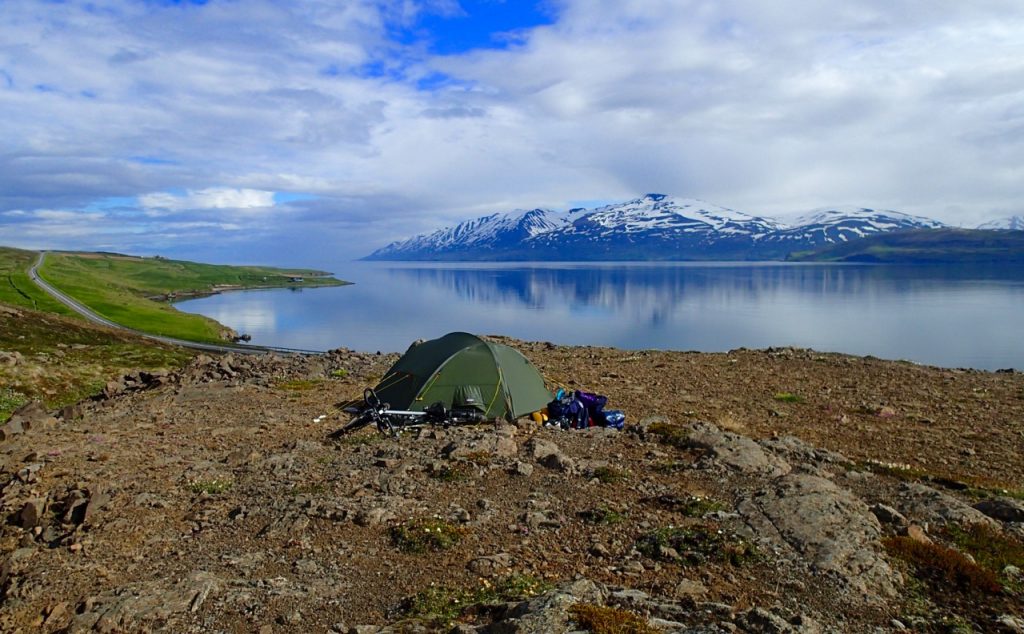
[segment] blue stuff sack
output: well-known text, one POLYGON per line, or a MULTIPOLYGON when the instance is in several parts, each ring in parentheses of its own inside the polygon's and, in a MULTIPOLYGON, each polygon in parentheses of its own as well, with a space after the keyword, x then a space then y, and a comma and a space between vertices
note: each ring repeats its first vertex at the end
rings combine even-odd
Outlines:
POLYGON ((608 410, 602 412, 603 426, 619 430, 623 429, 625 420, 625 416, 623 412, 619 410, 608 410))

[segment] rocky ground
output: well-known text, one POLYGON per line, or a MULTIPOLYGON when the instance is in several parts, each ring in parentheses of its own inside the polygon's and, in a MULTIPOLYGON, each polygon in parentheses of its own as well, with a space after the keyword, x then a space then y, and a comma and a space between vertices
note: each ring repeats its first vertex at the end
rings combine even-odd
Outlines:
POLYGON ((102 395, 56 412, 28 405, 0 429, 0 583, 1 631, 348 632, 450 631, 467 632, 794 632, 987 631, 1024 632, 1024 598, 1024 374, 941 369, 794 349, 705 354, 559 346, 503 340, 529 356, 552 382, 606 394, 611 408, 626 410, 627 430, 560 431, 521 421, 383 437, 370 430, 332 442, 327 436, 347 419, 335 406, 375 382, 397 357, 339 350, 320 357, 198 357, 180 372, 137 372, 107 384, 102 395))

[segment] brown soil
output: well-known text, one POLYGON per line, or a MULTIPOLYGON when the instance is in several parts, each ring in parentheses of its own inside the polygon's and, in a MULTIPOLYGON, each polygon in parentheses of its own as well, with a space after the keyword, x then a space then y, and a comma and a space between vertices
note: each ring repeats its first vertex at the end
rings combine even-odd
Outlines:
MULTIPOLYGON (((398 358, 340 352, 320 358, 271 359, 218 371, 218 360, 201 360, 165 384, 86 404, 52 429, 34 429, 2 444, 3 513, 0 630, 9 632, 65 629, 77 615, 102 614, 96 626, 110 631, 165 627, 173 631, 325 631, 345 625, 389 623, 401 617, 403 600, 430 587, 474 588, 512 573, 556 582, 579 576, 671 597, 683 579, 705 587, 700 600, 745 609, 755 605, 830 616, 830 626, 849 632, 885 628, 908 609, 904 603, 861 601, 811 573, 798 561, 776 561, 769 552, 740 565, 710 557, 702 563, 663 562, 636 554, 638 540, 658 529, 696 522, 659 497, 708 496, 727 513, 733 509, 741 485, 692 467, 701 455, 624 432, 550 430, 520 422, 515 437, 519 453, 504 457, 471 451, 454 461, 449 446, 494 433, 487 427, 384 438, 369 431, 332 443, 326 436, 347 419, 333 405, 356 397, 398 358), (392 542, 393 529, 411 520, 433 518, 460 528, 461 542, 442 552, 404 553, 392 542), (537 464, 529 476, 516 473, 517 463, 533 464, 528 447, 533 437, 555 442, 579 467, 570 473, 537 464), (84 522, 62 516, 82 496, 98 500, 84 522), (25 526, 24 507, 32 497, 48 500, 36 527, 25 526), (501 553, 495 564, 473 561, 501 553)), ((628 426, 655 414, 677 424, 700 419, 756 439, 789 434, 848 457, 847 469, 880 471, 879 498, 908 478, 929 481, 967 500, 999 490, 1024 491, 1024 375, 943 369, 794 349, 709 354, 562 346, 504 340, 526 354, 553 383, 605 394, 611 408, 625 410, 628 426)))

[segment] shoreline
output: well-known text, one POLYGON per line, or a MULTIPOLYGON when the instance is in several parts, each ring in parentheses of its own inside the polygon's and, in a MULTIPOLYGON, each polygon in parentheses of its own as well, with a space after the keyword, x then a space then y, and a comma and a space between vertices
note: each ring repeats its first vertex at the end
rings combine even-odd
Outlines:
MULTIPOLYGON (((354 282, 343 280, 337 280, 337 283, 297 284, 244 286, 240 285, 218 285, 208 290, 201 290, 195 289, 187 291, 179 291, 147 296, 145 298, 152 301, 165 302, 172 304, 181 301, 185 301, 218 295, 227 292, 254 290, 297 289, 310 289, 336 287, 354 285, 354 282)), ((324 276, 333 275, 328 273, 324 276)))

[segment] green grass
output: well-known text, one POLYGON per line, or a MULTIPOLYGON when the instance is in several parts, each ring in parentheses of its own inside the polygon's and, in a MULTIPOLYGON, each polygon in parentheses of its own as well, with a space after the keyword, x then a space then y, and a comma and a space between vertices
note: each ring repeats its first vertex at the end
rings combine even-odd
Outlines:
POLYGON ((614 525, 622 523, 627 517, 623 514, 605 506, 601 506, 580 512, 580 517, 587 523, 599 525, 614 525))
POLYGON ((467 608, 476 605, 491 605, 524 600, 543 593, 551 589, 551 584, 528 575, 517 574, 502 578, 493 583, 484 579, 479 587, 473 589, 457 588, 445 586, 431 586, 404 601, 404 611, 407 616, 430 619, 443 628, 449 627, 467 608))
POLYGON ((794 403, 800 403, 804 401, 804 399, 798 395, 792 393, 784 392, 780 392, 782 393, 777 393, 773 396, 774 400, 781 402, 794 403))
POLYGON ((9 387, 4 387, 0 389, 0 421, 4 421, 8 419, 13 412, 30 400, 25 394, 16 391, 9 387))
POLYGON ((453 547, 460 542, 467 529, 438 518, 423 518, 414 520, 392 527, 389 532, 393 544, 402 552, 414 554, 443 551, 453 547))
POLYGON ((4 421, 21 404, 30 400, 39 400, 49 409, 56 409, 99 393, 107 382, 136 369, 155 370, 173 370, 181 367, 192 357, 192 353, 179 348, 159 344, 132 335, 94 326, 84 321, 20 307, 20 316, 0 312, 0 350, 18 352, 22 355, 22 362, 13 367, 0 367, 0 422, 4 421))
POLYGON ((628 479, 628 473, 610 466, 602 466, 594 469, 591 475, 592 478, 596 479, 603 484, 615 484, 620 483, 628 479))
POLYGON ((709 513, 723 510, 725 508, 723 504, 711 498, 707 497, 689 495, 683 496, 664 495, 648 500, 655 505, 690 518, 700 518, 709 513))
POLYGON ((467 463, 456 462, 458 463, 446 464, 434 469, 429 472, 429 476, 440 481, 450 483, 464 481, 472 477, 471 469, 467 463))
POLYGON ((0 247, 0 301, 10 305, 66 315, 75 315, 72 311, 59 302, 51 298, 30 280, 27 273, 37 258, 37 252, 0 247))
POLYGON ((226 492, 232 488, 233 484, 230 480, 213 479, 207 480, 197 480, 189 483, 189 490, 193 493, 197 494, 204 493, 214 495, 226 492))
POLYGON ((48 282, 104 317, 124 326, 149 333, 195 341, 215 342, 223 340, 224 327, 209 318, 177 311, 171 304, 147 298, 175 294, 180 295, 209 293, 217 287, 232 288, 339 285, 344 283, 332 277, 322 277, 315 271, 214 265, 154 258, 142 258, 112 254, 80 253, 49 253, 39 274, 48 282), (304 281, 299 285, 288 281, 294 276, 302 276, 304 281))
POLYGON ((1024 543, 1003 532, 988 525, 979 523, 970 525, 965 528, 952 526, 947 529, 948 536, 958 549, 971 555, 976 563, 999 577, 1001 583, 1007 588, 1018 591, 1024 590, 1020 581, 1007 577, 1002 573, 1007 566, 1013 566, 1019 569, 1024 569, 1024 543))
POLYGON ((689 435, 686 429, 679 425, 667 422, 656 422, 651 424, 647 428, 647 432, 657 436, 660 443, 684 449, 689 446, 689 435))
POLYGON ((1024 261, 1024 232, 975 230, 952 228, 922 229, 884 233, 830 246, 814 251, 789 254, 789 259, 799 261, 836 261, 894 263, 991 263, 1018 264, 1024 261))

